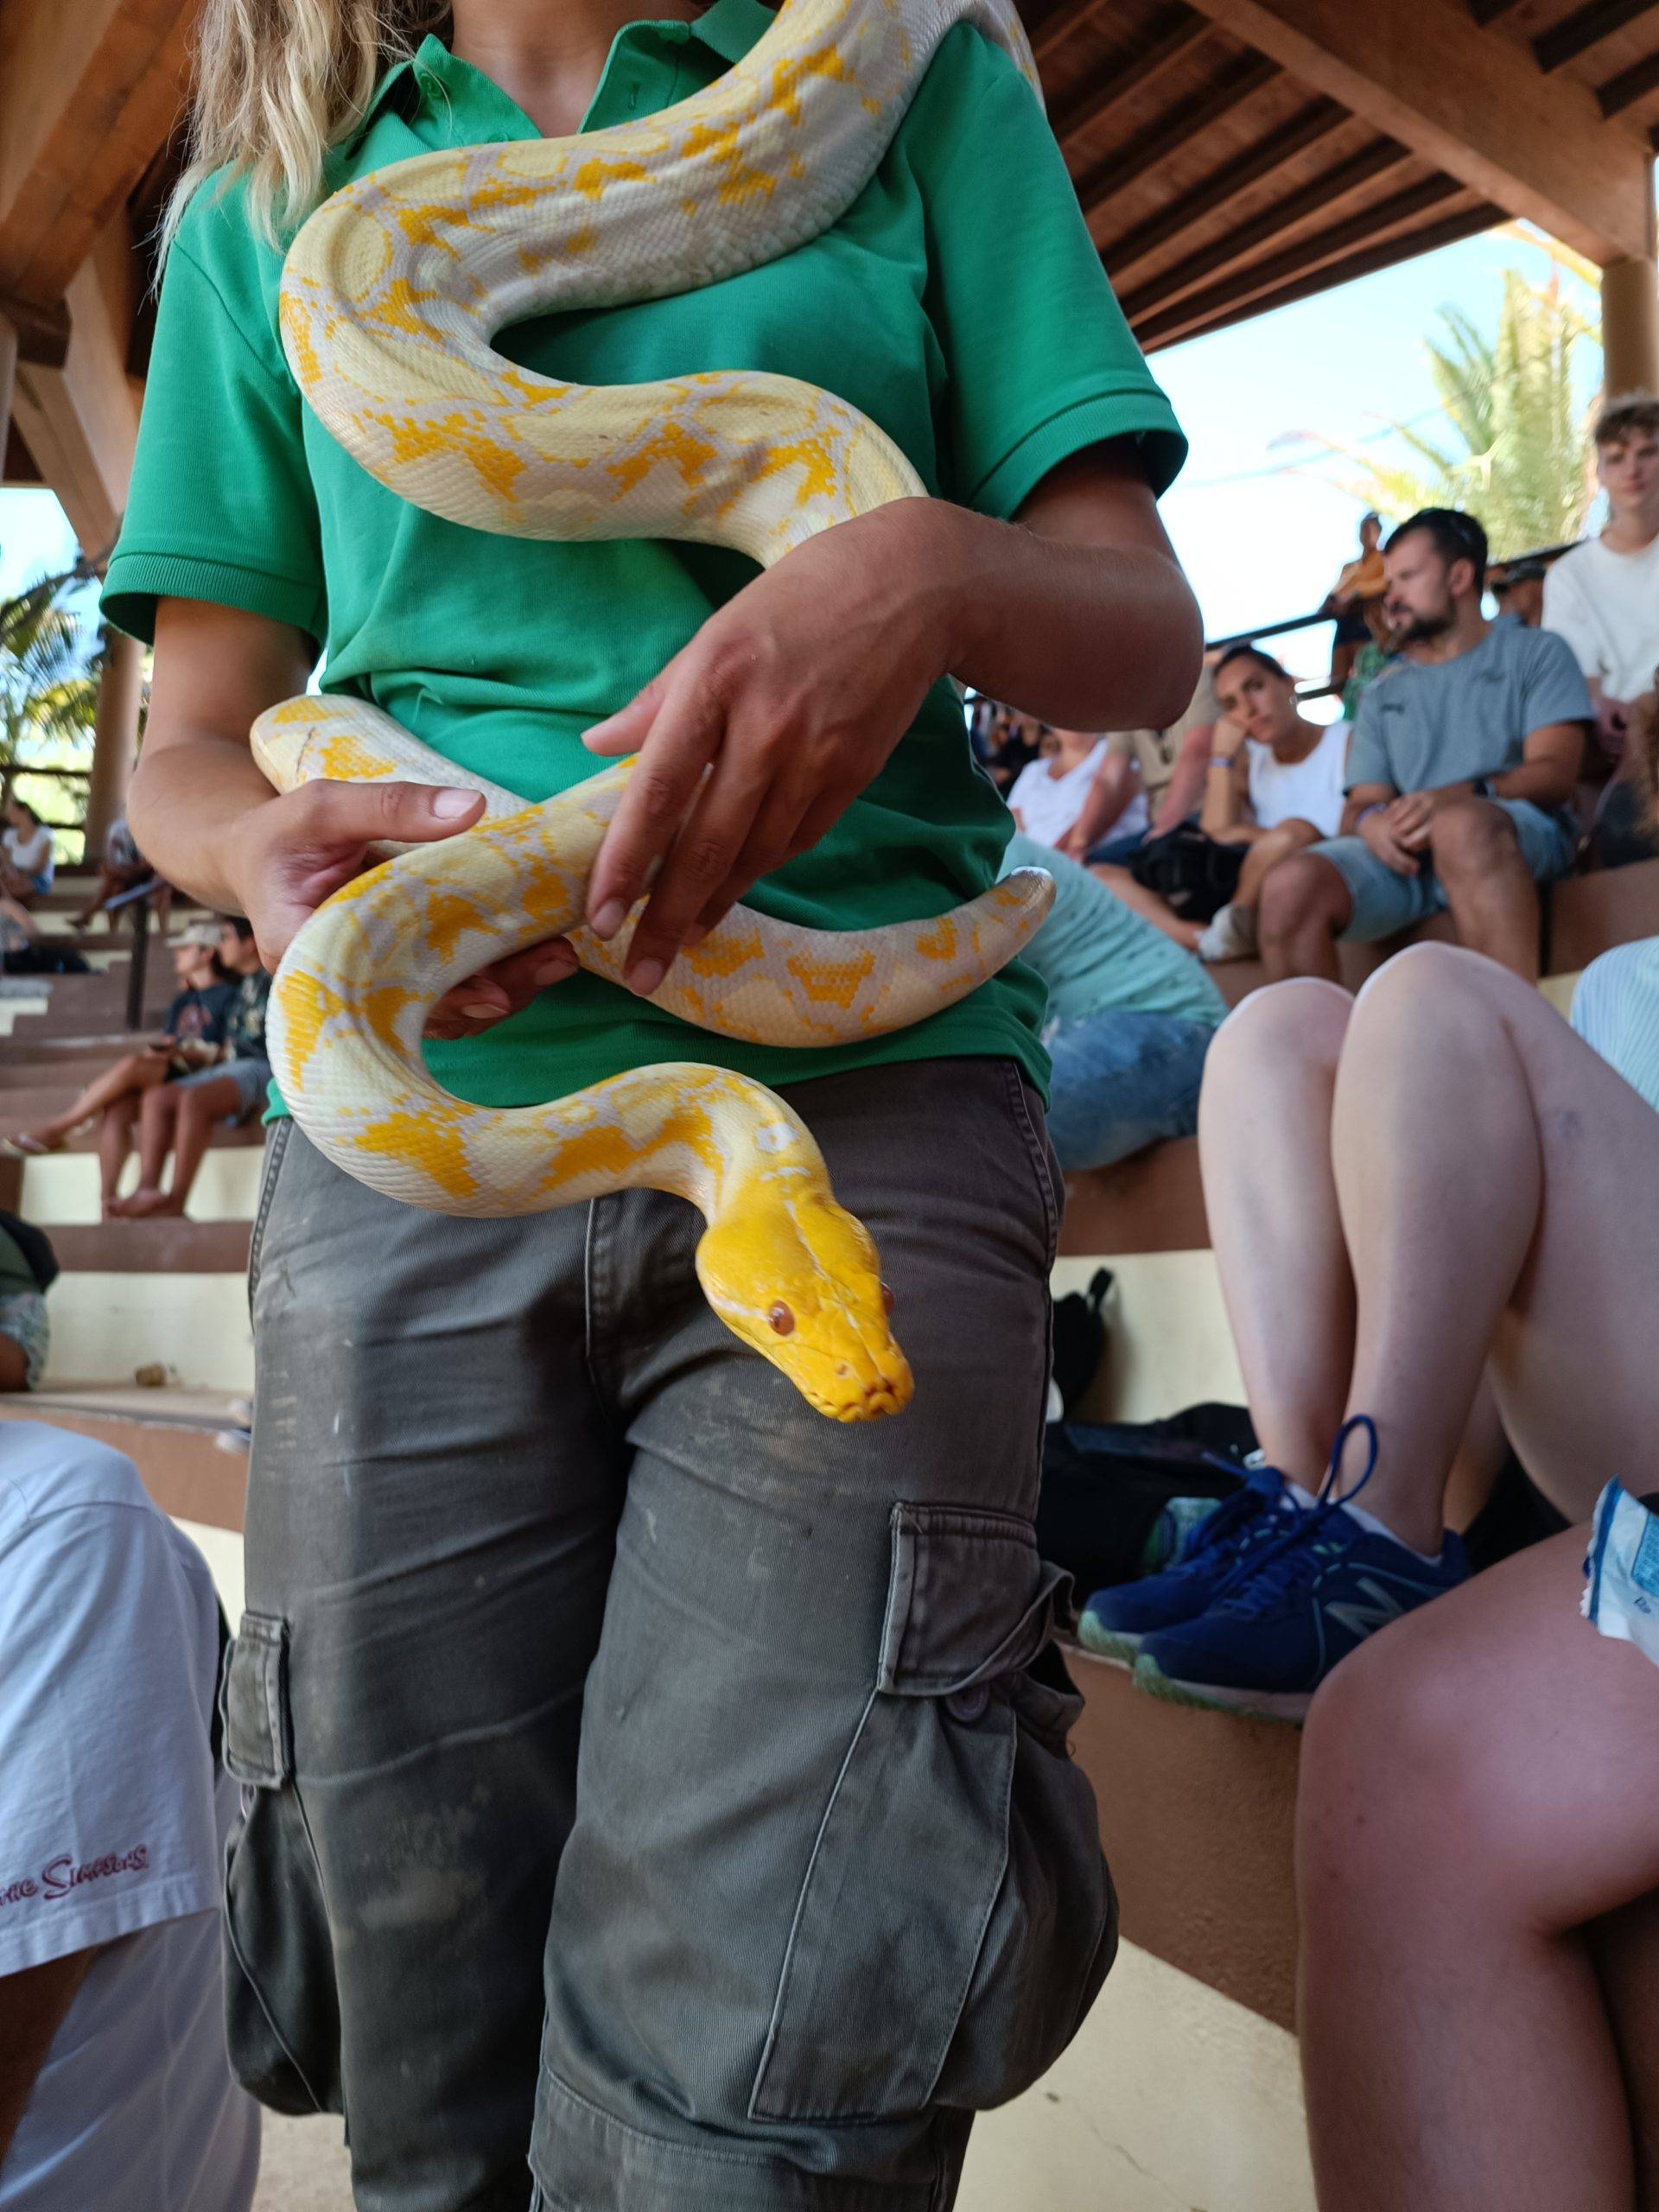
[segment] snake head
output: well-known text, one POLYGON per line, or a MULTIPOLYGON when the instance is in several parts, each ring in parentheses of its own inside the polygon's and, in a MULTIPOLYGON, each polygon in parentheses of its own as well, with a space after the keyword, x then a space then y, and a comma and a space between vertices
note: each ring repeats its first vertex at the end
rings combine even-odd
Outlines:
POLYGON ((710 1305, 732 1332, 781 1370, 815 1409, 840 1422, 864 1421, 903 1410, 913 1393, 912 1374, 889 1327, 890 1295, 883 1283, 874 1240, 861 1224, 825 1193, 806 1191, 788 1204, 734 1208, 709 1228, 697 1247, 696 1270, 710 1305))

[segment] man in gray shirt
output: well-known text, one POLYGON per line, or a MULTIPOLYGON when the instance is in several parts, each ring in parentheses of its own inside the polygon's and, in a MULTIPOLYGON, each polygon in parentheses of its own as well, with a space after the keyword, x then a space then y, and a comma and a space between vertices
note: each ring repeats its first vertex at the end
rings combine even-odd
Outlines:
POLYGON ((1386 546, 1387 614, 1400 656, 1363 695, 1348 753, 1343 835, 1283 862, 1263 887, 1258 925, 1268 978, 1338 976, 1335 940, 1388 938, 1440 911, 1450 910, 1461 943, 1533 981, 1538 976, 1538 885, 1567 873, 1577 830, 1570 808, 1592 704, 1574 655, 1561 638, 1505 620, 1488 624, 1481 612, 1487 552, 1485 532, 1474 518, 1449 509, 1426 509, 1401 525, 1386 546))

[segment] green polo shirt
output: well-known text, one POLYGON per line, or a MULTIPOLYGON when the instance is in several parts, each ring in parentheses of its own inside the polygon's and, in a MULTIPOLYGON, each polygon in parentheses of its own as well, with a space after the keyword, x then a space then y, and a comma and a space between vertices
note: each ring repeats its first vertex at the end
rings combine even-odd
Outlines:
MULTIPOLYGON (((299 626, 323 648, 325 690, 372 700, 439 753, 537 800, 596 772, 579 734, 642 688, 755 570, 734 552, 662 540, 569 545, 475 532, 418 511, 378 485, 334 443, 302 404, 276 334, 281 256, 251 232, 239 188, 207 185, 189 208, 167 266, 126 518, 102 599, 111 621, 147 641, 164 595, 226 604, 299 626)), ((1181 464, 1184 441, 1114 301, 1054 140, 1030 91, 1004 55, 966 25, 943 41, 874 178, 833 230, 782 259, 708 288, 645 303, 538 318, 505 333, 502 350, 543 375, 592 385, 626 384, 721 367, 773 370, 829 388, 872 416, 905 451, 931 493, 1006 518, 1057 463, 1097 441, 1133 435, 1160 492, 1181 464)), ((712 1037, 586 974, 560 984, 482 1039, 428 1047, 434 1075, 462 1096, 500 1105, 563 1096, 613 1072, 669 1058, 713 1060, 774 1085, 880 1062, 981 1054, 1011 1056, 1043 1084, 1040 982, 1017 963, 956 1007, 888 1039, 822 1049, 764 1048, 712 1037)), ((882 771, 819 844, 753 887, 750 904, 803 925, 847 931, 939 913, 993 882, 1011 823, 972 757, 957 699, 941 682, 882 771)), ((329 188, 419 152, 539 135, 494 82, 430 38, 381 81, 365 120, 331 159, 329 188)), ((774 19, 756 0, 717 0, 696 22, 638 22, 619 32, 582 128, 592 130, 655 111, 699 90, 747 51, 774 19)))

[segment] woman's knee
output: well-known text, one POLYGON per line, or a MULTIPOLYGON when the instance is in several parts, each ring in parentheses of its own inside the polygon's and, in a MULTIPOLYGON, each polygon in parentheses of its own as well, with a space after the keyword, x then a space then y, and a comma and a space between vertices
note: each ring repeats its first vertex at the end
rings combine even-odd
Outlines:
POLYGON ((1448 943, 1430 941, 1416 944, 1393 956, 1363 984, 1355 1004, 1356 1035, 1363 1035, 1378 1026, 1409 1025, 1420 1036, 1429 1025, 1450 1021, 1461 1027, 1484 1011, 1501 1012, 1503 1000, 1519 995, 1529 1001, 1537 995, 1530 987, 1486 957, 1448 943))
POLYGON ((1337 1066, 1352 1014, 1354 1001, 1341 987, 1318 978, 1296 978, 1254 991, 1226 1018, 1211 1043, 1205 1064, 1205 1086, 1232 1083, 1265 1064, 1280 1071, 1290 1064, 1337 1066))

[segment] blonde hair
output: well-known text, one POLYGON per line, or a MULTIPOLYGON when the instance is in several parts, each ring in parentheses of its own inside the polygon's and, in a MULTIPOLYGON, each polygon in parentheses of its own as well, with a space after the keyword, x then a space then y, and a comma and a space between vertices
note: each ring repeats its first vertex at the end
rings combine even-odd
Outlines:
POLYGON ((255 231, 275 245, 281 230, 296 228, 319 198, 325 156, 362 118, 380 75, 414 51, 425 34, 447 24, 448 0, 206 0, 194 35, 194 85, 188 166, 169 199, 159 234, 163 260, 190 198, 207 176, 221 168, 246 180, 246 205, 255 231))

